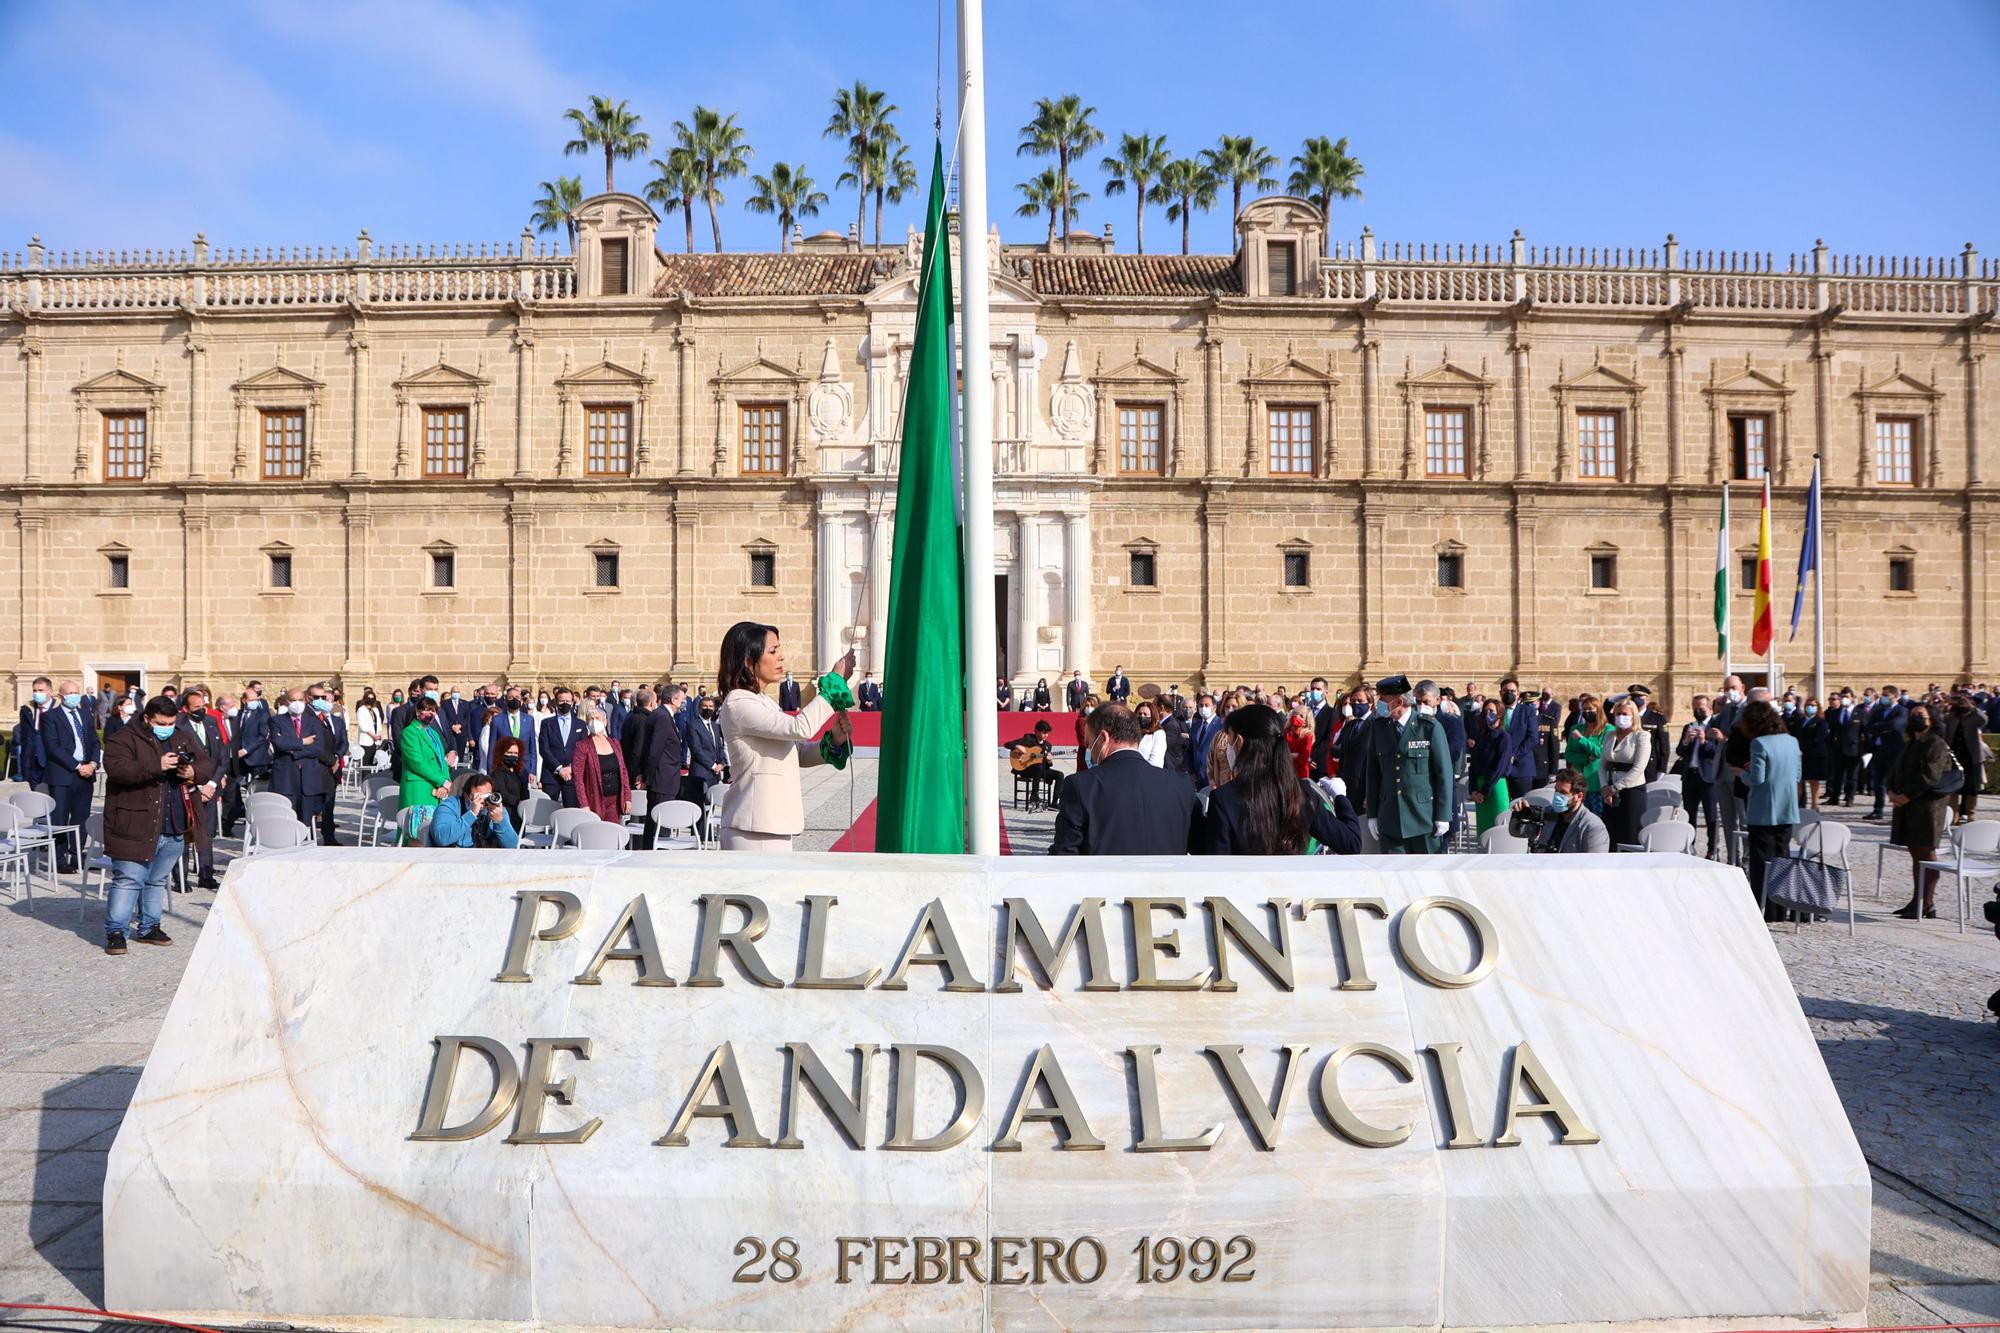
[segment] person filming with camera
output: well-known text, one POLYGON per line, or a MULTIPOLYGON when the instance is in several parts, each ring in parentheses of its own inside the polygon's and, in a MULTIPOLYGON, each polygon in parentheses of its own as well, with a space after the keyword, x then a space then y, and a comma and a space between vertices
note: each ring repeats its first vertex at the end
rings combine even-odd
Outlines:
POLYGON ((106 954, 125 955, 128 940, 166 947, 174 941, 160 928, 168 880, 181 858, 197 814, 192 793, 215 777, 216 765, 208 747, 193 734, 173 697, 162 693, 146 701, 143 724, 123 728, 103 747, 107 785, 102 836, 113 874, 105 922, 106 954), (137 930, 130 930, 135 909, 138 915, 137 930))
POLYGON ((1587 783, 1585 777, 1575 769, 1566 767, 1557 771, 1552 780, 1552 794, 1544 817, 1524 798, 1511 803, 1510 832, 1530 838, 1532 852, 1583 853, 1609 853, 1611 849, 1608 833, 1603 821, 1585 807, 1583 801, 1587 783))
POLYGON ((424 840, 429 846, 440 848, 518 848, 518 837, 501 796, 495 792, 492 779, 482 772, 467 773, 460 781, 458 794, 446 797, 435 809, 424 840))

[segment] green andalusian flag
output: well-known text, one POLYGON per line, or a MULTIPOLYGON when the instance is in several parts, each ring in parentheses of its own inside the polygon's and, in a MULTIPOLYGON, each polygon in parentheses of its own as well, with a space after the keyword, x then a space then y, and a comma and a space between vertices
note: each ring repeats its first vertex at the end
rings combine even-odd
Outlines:
POLYGON ((966 834, 963 556, 953 464, 952 280, 944 215, 942 144, 936 146, 927 212, 914 345, 909 366, 897 486, 885 664, 876 843, 879 852, 964 853, 966 834))
POLYGON ((1723 489, 1714 581, 1714 615, 1718 638, 1718 655, 1723 661, 1726 669, 1729 652, 1729 613, 1730 609, 1728 511, 1727 486, 1725 482, 1723 489))

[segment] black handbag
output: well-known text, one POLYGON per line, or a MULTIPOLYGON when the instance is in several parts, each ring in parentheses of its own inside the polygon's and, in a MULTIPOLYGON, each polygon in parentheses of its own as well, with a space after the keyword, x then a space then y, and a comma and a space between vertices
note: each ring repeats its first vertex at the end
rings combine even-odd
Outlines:
POLYGON ((1963 790, 1967 775, 1955 756, 1948 751, 1952 766, 1929 791, 1929 797, 1939 798, 1957 795, 1963 790))
POLYGON ((1828 864, 1813 858, 1778 856, 1767 861, 1765 875, 1765 897, 1767 903, 1823 915, 1830 914, 1848 892, 1848 871, 1843 867, 1828 864))

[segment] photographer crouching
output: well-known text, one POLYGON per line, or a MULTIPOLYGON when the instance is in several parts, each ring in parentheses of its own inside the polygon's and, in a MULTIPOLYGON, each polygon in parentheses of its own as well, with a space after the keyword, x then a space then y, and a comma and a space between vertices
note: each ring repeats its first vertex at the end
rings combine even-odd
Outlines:
POLYGON ((160 928, 168 880, 181 857, 197 813, 192 792, 214 778, 215 765, 208 748, 191 731, 172 695, 155 695, 145 704, 143 725, 122 727, 103 747, 107 787, 103 823, 104 843, 114 871, 105 924, 107 954, 124 955, 134 910, 138 913, 137 929, 129 937, 141 943, 167 947, 173 940, 160 928))
POLYGON ((1546 810, 1534 808, 1526 798, 1515 801, 1510 808, 1509 831, 1515 836, 1529 838, 1532 853, 1608 853, 1611 849, 1607 829, 1601 820, 1583 805, 1587 779, 1575 769, 1563 768, 1556 772, 1552 781, 1552 795, 1546 810))
POLYGON ((518 837, 500 796, 495 792, 492 780, 485 773, 474 771, 460 778, 457 794, 447 797, 435 808, 425 839, 428 846, 443 848, 518 848, 518 837))

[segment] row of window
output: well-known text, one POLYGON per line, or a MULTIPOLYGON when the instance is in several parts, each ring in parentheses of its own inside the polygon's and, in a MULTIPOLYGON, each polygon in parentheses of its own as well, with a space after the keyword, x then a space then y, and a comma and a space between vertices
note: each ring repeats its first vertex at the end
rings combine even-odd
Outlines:
MULTIPOLYGON (((620 553, 615 551, 591 551, 593 587, 600 589, 615 589, 621 586, 620 553)), ((775 589, 777 582, 776 551, 757 550, 749 553, 749 587, 775 589)), ((445 591, 456 587, 456 553, 448 551, 431 551, 430 556, 430 587, 445 591)), ((293 555, 288 552, 267 552, 268 589, 289 591, 293 586, 293 555)), ((131 558, 128 552, 107 552, 106 587, 113 591, 129 591, 131 587, 131 558)))
MULTIPOLYGON (((1266 408, 1267 472, 1274 476, 1314 476, 1321 443, 1318 407, 1311 405, 1271 405, 1266 408)), ((787 461, 788 404, 780 402, 739 404, 740 472, 752 476, 784 475, 787 461)), ((1165 476, 1165 404, 1120 404, 1117 409, 1118 471, 1128 476, 1165 476)), ((630 476, 632 469, 633 410, 630 406, 584 406, 586 476, 630 476)), ((469 410, 462 407, 422 408, 422 475, 426 478, 462 478, 469 474, 469 410)), ((1427 407, 1424 411, 1424 475, 1428 478, 1470 478, 1470 407, 1427 407)), ((268 481, 305 477, 305 411, 301 408, 260 409, 260 475, 268 481)), ((1580 478, 1614 480, 1623 475, 1623 412, 1591 409, 1576 414, 1577 473, 1580 478)), ((145 479, 147 415, 144 411, 103 412, 104 477, 110 482, 145 479)), ((1879 484, 1914 485, 1920 419, 1913 417, 1880 417, 1875 420, 1875 479, 1879 484)), ((1771 418, 1766 414, 1731 414, 1731 478, 1759 481, 1768 469, 1771 418)))

